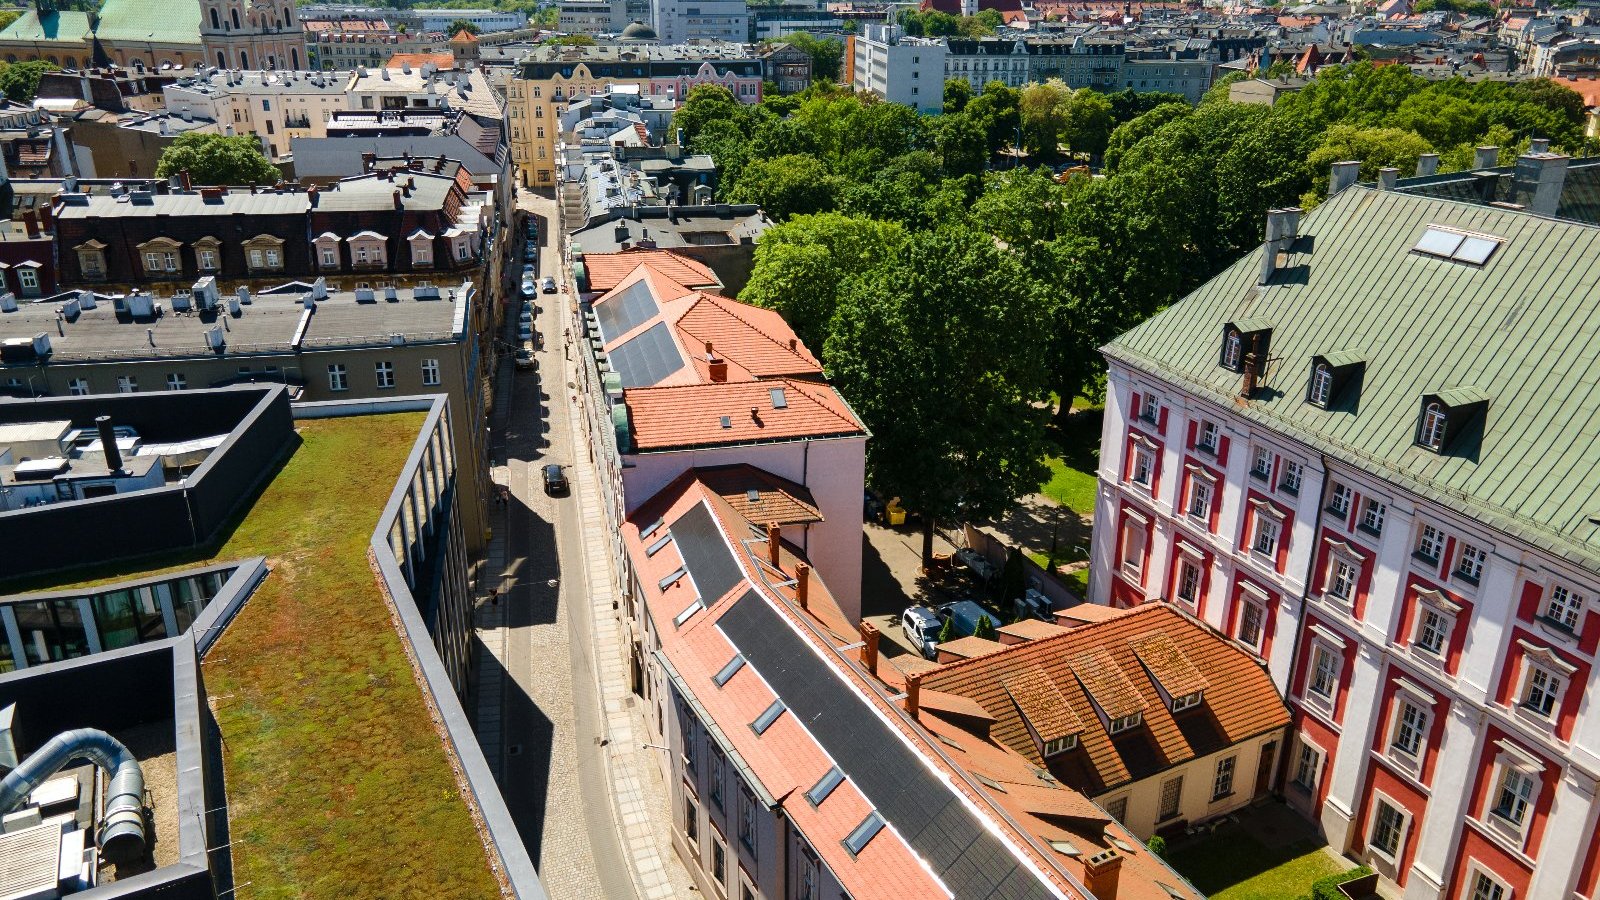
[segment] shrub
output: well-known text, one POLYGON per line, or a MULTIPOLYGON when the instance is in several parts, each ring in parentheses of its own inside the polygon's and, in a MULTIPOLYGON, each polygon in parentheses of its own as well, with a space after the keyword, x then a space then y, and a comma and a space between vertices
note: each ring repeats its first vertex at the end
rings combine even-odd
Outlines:
POLYGON ((1147 849, 1151 852, 1159 857, 1165 857, 1167 847, 1165 839, 1159 835, 1153 835, 1146 843, 1147 849))
POLYGON ((1345 900, 1344 896, 1338 889, 1339 885, 1371 874, 1372 870, 1363 864, 1339 874, 1326 876, 1315 881, 1312 886, 1311 900, 1345 900))

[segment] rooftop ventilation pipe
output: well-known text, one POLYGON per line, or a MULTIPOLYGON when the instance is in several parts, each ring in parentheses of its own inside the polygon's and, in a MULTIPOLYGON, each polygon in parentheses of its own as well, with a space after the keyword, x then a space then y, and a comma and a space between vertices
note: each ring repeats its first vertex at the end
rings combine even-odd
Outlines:
MULTIPOLYGON (((86 759, 107 772, 110 777, 97 843, 102 855, 116 863, 130 862, 143 857, 146 847, 146 827, 143 809, 144 780, 141 768, 132 753, 120 742, 104 731, 85 728, 60 733, 31 755, 0 782, 0 814, 9 813, 21 805, 33 790, 73 760, 86 759)), ((109 429, 107 417, 101 417, 102 429, 109 429)))
POLYGON ((106 466, 109 471, 114 472, 119 471, 122 466, 122 462, 110 416, 98 416, 95 420, 106 461, 106 466))

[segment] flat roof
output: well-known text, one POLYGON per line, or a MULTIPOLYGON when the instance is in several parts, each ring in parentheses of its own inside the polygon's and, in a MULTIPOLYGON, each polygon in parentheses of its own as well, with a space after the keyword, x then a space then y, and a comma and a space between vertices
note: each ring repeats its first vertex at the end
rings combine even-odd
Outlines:
POLYGON ((254 556, 265 556, 270 574, 241 608, 201 667, 224 745, 234 884, 252 884, 260 894, 500 897, 500 885, 439 733, 368 557, 369 540, 428 414, 420 412, 298 420, 299 443, 220 547, 150 561, 76 570, 39 589, 106 583, 254 556), (396 847, 406 848, 404 866, 393 862, 396 847))

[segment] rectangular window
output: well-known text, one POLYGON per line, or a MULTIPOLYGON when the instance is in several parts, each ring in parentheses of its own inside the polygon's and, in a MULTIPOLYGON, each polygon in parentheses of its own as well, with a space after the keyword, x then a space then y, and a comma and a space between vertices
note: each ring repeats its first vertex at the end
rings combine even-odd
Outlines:
POLYGON ((1334 557, 1331 561, 1327 593, 1341 601, 1349 603, 1353 595, 1354 588, 1358 575, 1358 569, 1350 562, 1340 557, 1334 557))
POLYGON ((714 742, 709 742, 707 785, 707 792, 712 803, 720 812, 725 810, 723 789, 725 776, 724 766, 725 762, 725 756, 720 747, 714 742))
POLYGON ((1584 597, 1563 585, 1555 585, 1551 588, 1544 614, 1546 619, 1564 629, 1575 632, 1583 609, 1584 597))
POLYGON ((1109 816, 1120 822, 1126 818, 1126 814, 1128 797, 1124 795, 1106 803, 1103 808, 1109 816))
POLYGON ((262 268, 264 265, 264 258, 261 249, 250 249, 248 253, 249 264, 251 268, 262 268))
POLYGON ((169 373, 166 378, 167 388, 171 391, 178 391, 185 390, 187 386, 186 376, 181 373, 169 373))
POLYGON ((694 852, 698 853, 698 830, 699 808, 692 795, 685 794, 685 834, 688 845, 694 852))
POLYGON ((1441 655, 1451 624, 1445 615, 1431 607, 1423 607, 1419 616, 1417 635, 1415 645, 1419 649, 1436 656, 1441 655))
POLYGON ((213 271, 218 268, 217 263, 216 251, 212 249, 199 249, 197 252, 198 263, 200 268, 207 271, 213 271))
POLYGON ((334 267, 337 263, 337 251, 331 247, 323 247, 321 250, 321 261, 323 266, 328 267, 334 267))
POLYGON ((1307 684, 1310 692, 1331 701, 1338 684, 1339 660, 1338 655, 1318 643, 1313 649, 1311 675, 1307 684))
POLYGON ((1238 638, 1242 642, 1252 648, 1259 648, 1264 631, 1265 610, 1259 603, 1246 599, 1243 603, 1241 612, 1238 638))
POLYGON ((1340 483, 1332 483, 1330 500, 1327 510, 1336 515, 1343 517, 1348 514, 1353 493, 1350 488, 1340 483))
POLYGON ((1419 755, 1427 726, 1428 715, 1423 709, 1408 701, 1401 699, 1394 732, 1389 749, 1415 758, 1419 755))
POLYGON ((375 364, 376 387, 380 389, 386 389, 395 387, 395 368, 392 361, 380 361, 375 364))
POLYGON ((128 376, 118 376, 117 381, 118 392, 123 393, 136 393, 138 389, 136 376, 128 376))
POLYGON ((1564 684, 1564 678, 1538 665, 1528 663, 1529 669, 1526 688, 1522 706, 1547 718, 1551 717, 1564 684))
POLYGON ((1276 557, 1281 528, 1280 523, 1271 517, 1258 513, 1255 520, 1255 534, 1252 543, 1252 550, 1257 553, 1269 557, 1276 557))
POLYGON ((1148 487, 1152 479, 1154 463, 1154 454, 1152 450, 1142 445, 1136 444, 1133 450, 1134 455, 1131 473, 1131 480, 1135 483, 1148 487))
POLYGON ((1381 534, 1386 511, 1386 505, 1370 497, 1363 500, 1362 511, 1360 526, 1365 530, 1375 535, 1381 534))
POLYGON ((38 289, 39 285, 39 280, 37 270, 30 268, 23 267, 18 269, 19 284, 24 291, 34 291, 38 289))
POLYGON ((1233 780, 1237 757, 1229 756, 1218 761, 1214 778, 1212 800, 1214 802, 1233 794, 1233 780))
POLYGON ((145 267, 147 272, 156 272, 161 270, 162 266, 162 254, 159 252, 151 251, 144 254, 145 267))
POLYGON ((1258 478, 1265 479, 1269 477, 1271 473, 1273 454, 1269 449, 1262 447, 1256 447, 1253 451, 1251 474, 1258 478))
POLYGON ((1158 821, 1164 821, 1178 817, 1181 810, 1181 794, 1183 782, 1183 777, 1179 776, 1163 783, 1161 787, 1158 821))
POLYGON ((1208 520, 1213 488, 1211 484, 1197 477, 1191 479, 1190 497, 1187 512, 1189 516, 1202 520, 1208 520))
POLYGON ((268 268, 278 268, 281 264, 281 260, 279 251, 275 249, 267 249, 265 252, 266 264, 268 268))
POLYGON ((328 367, 329 389, 336 392, 348 390, 347 369, 345 364, 330 364, 328 367))
POLYGON ((1297 495, 1301 487, 1303 474, 1302 466, 1298 462, 1290 461, 1285 461, 1284 465, 1281 489, 1288 493, 1297 495))
POLYGON ((69 380, 68 384, 69 394, 73 396, 84 396, 90 393, 88 380, 80 378, 74 378, 69 380))
POLYGON ((1047 757, 1057 755, 1073 748, 1077 745, 1076 735, 1067 735, 1044 743, 1042 750, 1042 755, 1047 757))
POLYGON ((1123 543, 1122 566, 1124 573, 1133 578, 1138 579, 1142 578, 1146 537, 1145 529, 1132 519, 1124 521, 1123 532, 1123 543))
POLYGON ((426 386, 438 386, 441 382, 439 361, 436 359, 424 359, 421 364, 422 374, 422 383, 426 386))
POLYGON ((1320 755, 1314 747, 1301 741, 1296 759, 1292 783, 1296 786, 1309 793, 1315 791, 1320 761, 1320 755))
POLYGON ((756 826, 755 811, 756 807, 754 798, 746 787, 741 784, 739 790, 739 810, 738 833, 740 843, 753 859, 756 855, 756 826))
POLYGON ((1111 734, 1117 734, 1135 727, 1142 721, 1142 713, 1135 713, 1128 715, 1119 717, 1111 721, 1108 729, 1111 734))
POLYGON ((1442 552, 1444 537, 1440 530, 1431 525, 1424 524, 1421 528, 1415 550, 1415 555, 1430 562, 1437 563, 1442 552))
POLYGON ((1142 398, 1139 413, 1140 418, 1149 423, 1153 424, 1158 423, 1162 406, 1160 398, 1152 394, 1145 394, 1142 398))
POLYGON ((1201 580, 1201 573, 1199 567, 1188 559, 1181 559, 1179 565, 1179 572, 1177 597, 1193 608, 1197 603, 1201 580))
POLYGON ((1197 448, 1215 454, 1219 445, 1217 424, 1208 420, 1204 420, 1199 423, 1197 431, 1197 448))
POLYGON ((1376 799, 1376 812, 1374 816, 1371 849, 1382 854, 1391 860, 1397 860, 1404 827, 1404 814, 1383 799, 1376 799))
POLYGON ((712 843, 713 847, 712 858, 712 874, 718 884, 726 885, 726 869, 727 865, 726 854, 726 846, 722 838, 712 828, 712 843))
POLYGON ((1536 792, 1537 782, 1532 774, 1507 766, 1503 770, 1492 813, 1520 828, 1525 822, 1529 807, 1536 792))
POLYGON ((1462 543, 1455 574, 1459 577, 1476 584, 1481 577, 1483 567, 1488 553, 1483 549, 1473 545, 1462 543))
POLYGON ((1471 900, 1506 900, 1506 888, 1481 871, 1474 873, 1471 900))

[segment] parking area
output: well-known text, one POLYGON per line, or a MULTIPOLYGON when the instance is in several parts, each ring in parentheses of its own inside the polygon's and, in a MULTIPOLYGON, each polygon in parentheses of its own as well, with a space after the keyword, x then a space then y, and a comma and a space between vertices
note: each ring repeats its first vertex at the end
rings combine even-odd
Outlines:
MULTIPOLYGON (((881 633, 880 653, 891 658, 905 654, 920 656, 918 650, 911 644, 900 625, 901 614, 909 606, 918 605, 931 609, 942 604, 967 599, 979 602, 997 625, 1011 621, 1011 616, 1002 614, 995 607, 982 583, 963 566, 953 562, 948 571, 931 578, 922 573, 920 525, 893 527, 867 522, 864 526, 862 619, 872 623, 881 633)), ((958 548, 945 535, 935 532, 934 554, 951 556, 958 548)))

